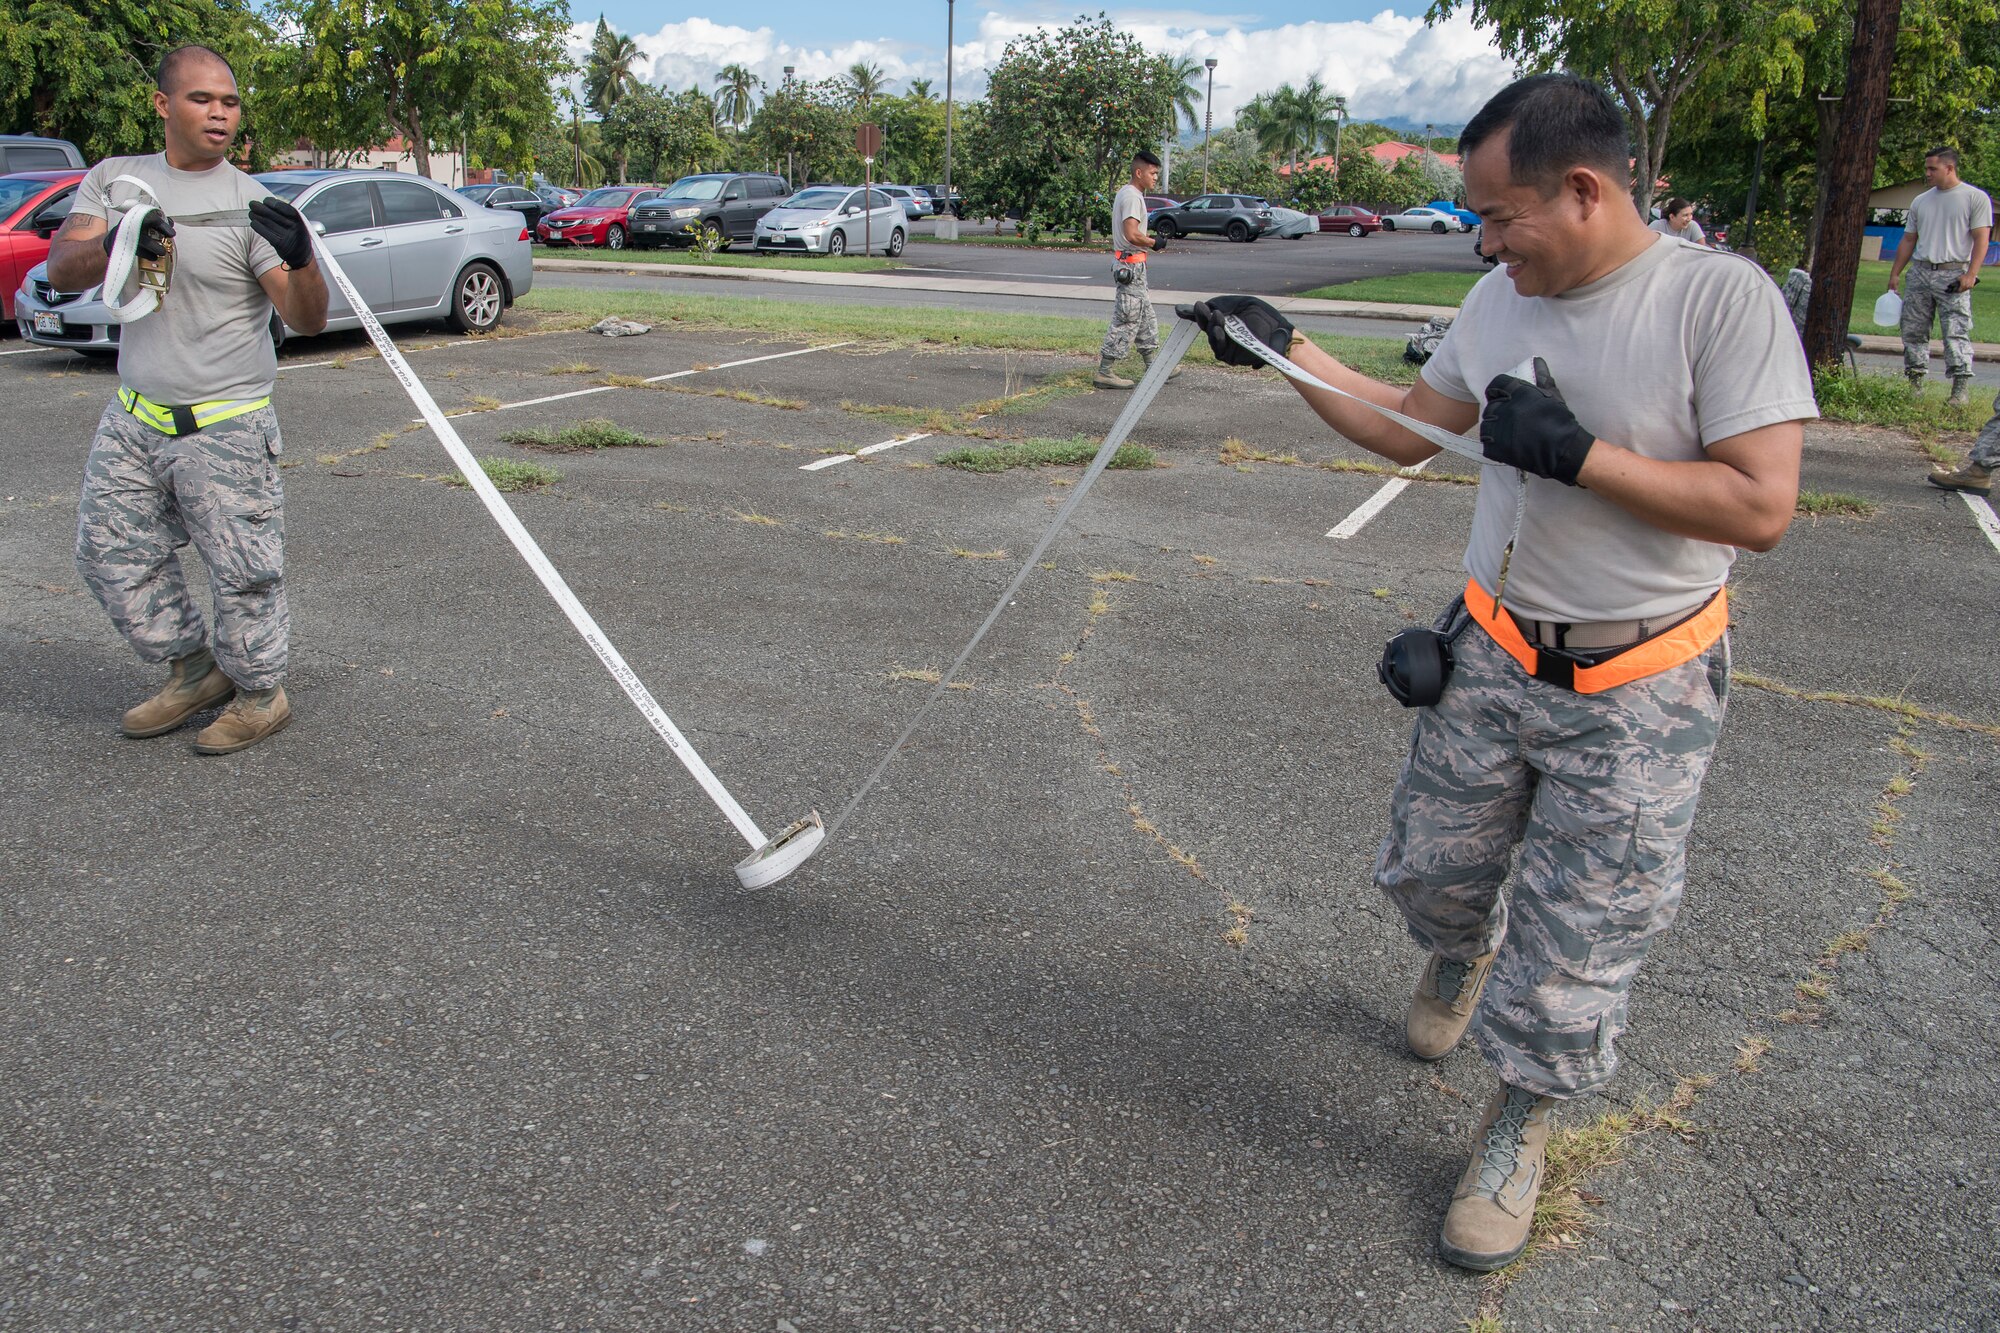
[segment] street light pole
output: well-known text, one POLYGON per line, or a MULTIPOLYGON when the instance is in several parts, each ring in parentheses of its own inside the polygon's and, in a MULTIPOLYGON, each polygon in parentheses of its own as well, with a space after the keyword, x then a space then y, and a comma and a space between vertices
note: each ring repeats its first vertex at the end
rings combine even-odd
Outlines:
POLYGON ((1336 135, 1333 156, 1333 164, 1335 179, 1337 183, 1340 160, 1341 133, 1347 109, 1346 98, 1337 97, 1332 100, 1336 118, 1336 135))
POLYGON ((1205 58, 1204 64, 1207 74, 1207 89, 1205 105, 1204 127, 1203 180, 1203 193, 1209 192, 1209 140, 1212 134, 1212 116, 1213 76, 1217 63, 1216 57, 1205 58))
POLYGON ((945 149, 942 212, 937 215, 936 234, 942 239, 954 240, 958 238, 958 216, 952 204, 953 125, 953 49, 955 37, 955 0, 947 0, 948 13, 947 28, 947 83, 945 149))
MULTIPOLYGON (((788 147, 787 152, 787 179, 789 187, 795 191, 800 188, 800 183, 795 179, 792 149, 788 147)), ((784 87, 788 92, 791 87, 796 66, 786 64, 783 68, 784 82, 784 87)))

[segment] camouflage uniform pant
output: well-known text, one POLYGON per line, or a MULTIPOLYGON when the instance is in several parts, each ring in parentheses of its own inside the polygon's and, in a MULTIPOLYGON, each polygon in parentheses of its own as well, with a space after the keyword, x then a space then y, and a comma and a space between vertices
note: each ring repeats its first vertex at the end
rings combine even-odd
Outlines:
POLYGON ((282 582, 283 544, 282 489, 276 461, 282 446, 277 417, 268 406, 185 436, 172 437, 138 421, 114 400, 102 417, 87 461, 79 509, 76 559, 84 580, 143 661, 161 663, 198 652, 209 639, 201 612, 190 598, 178 552, 192 541, 209 571, 215 610, 213 653, 230 680, 246 690, 267 689, 283 681, 287 664, 289 618, 282 582))
POLYGON ((1149 297, 1145 263, 1132 265, 1137 275, 1131 283, 1117 285, 1112 320, 1101 347, 1101 362, 1108 365, 1124 359, 1135 347, 1150 361, 1160 344, 1157 316, 1149 297))
POLYGON ((1930 267, 1918 260, 1906 268, 1900 329, 1903 344, 1906 374, 1920 378, 1927 372, 1932 321, 1934 316, 1940 326, 1948 375, 1955 378, 1972 375, 1972 315, 1970 291, 1947 293, 1946 288, 1963 275, 1958 269, 1930 267))
POLYGON ((1981 429, 1977 435, 1970 451, 1970 460, 1974 465, 1991 470, 2000 470, 2000 401, 1996 401, 1995 414, 1981 429))
POLYGON ((1417 944, 1459 962, 1500 949, 1472 1026, 1478 1048, 1508 1084, 1544 1095, 1569 1097, 1606 1084, 1616 1067, 1615 1041, 1625 1026, 1629 988, 1650 944, 1674 920, 1683 891, 1684 846, 1725 707, 1729 654, 1726 637, 1700 658, 1646 679, 1589 696, 1535 680, 1475 625, 1456 642, 1456 667, 1440 704, 1419 712, 1376 868, 1376 882, 1401 912, 1417 944), (1519 859, 1509 907, 1499 893, 1519 849, 1519 859))

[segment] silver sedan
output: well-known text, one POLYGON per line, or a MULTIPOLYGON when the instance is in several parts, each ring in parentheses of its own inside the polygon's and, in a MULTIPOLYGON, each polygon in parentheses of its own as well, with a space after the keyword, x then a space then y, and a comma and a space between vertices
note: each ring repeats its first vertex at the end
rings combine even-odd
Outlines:
MULTIPOLYGON (((483 207, 425 178, 377 171, 288 171, 261 174, 256 178, 270 193, 294 201, 383 324, 443 318, 463 332, 486 332, 498 324, 506 307, 532 286, 531 242, 518 213, 483 207)), ((17 302, 23 335, 36 344, 90 352, 115 352, 117 328, 109 319, 97 287, 72 295, 53 290, 42 264, 29 272, 17 302)), ((329 284, 328 331, 359 327, 359 319, 336 288, 329 284)), ((274 318, 274 335, 284 332, 274 318)))

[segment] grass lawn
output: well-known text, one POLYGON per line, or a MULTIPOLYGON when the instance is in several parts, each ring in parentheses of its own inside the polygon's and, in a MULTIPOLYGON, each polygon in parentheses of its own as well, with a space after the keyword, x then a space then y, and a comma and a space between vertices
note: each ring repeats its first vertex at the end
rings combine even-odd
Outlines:
MULTIPOLYGON (((1368 279, 1322 287, 1302 294, 1310 298, 1457 306, 1481 275, 1461 272, 1421 272, 1368 279)), ((1864 261, 1859 265, 1850 331, 1891 336, 1896 331, 1874 325, 1872 307, 1886 286, 1891 264, 1887 261, 1864 261)), ((1993 285, 1983 281, 1973 290, 1974 341, 2000 343, 2000 273, 1993 285)))
MULTIPOLYGON (((754 298, 718 296, 686 296, 638 291, 537 287, 521 298, 517 307, 549 316, 543 326, 583 328, 610 314, 657 324, 753 333, 804 341, 854 340, 904 345, 921 343, 976 348, 1035 350, 1093 356, 1101 345, 1106 321, 933 307, 892 308, 768 301, 754 298)), ((1312 340, 1343 362, 1368 375, 1391 382, 1410 384, 1417 370, 1402 359, 1403 339, 1315 334, 1312 340)), ((1215 365, 1204 339, 1198 339, 1185 360, 1192 365, 1215 365)))
POLYGON ((630 247, 615 251, 600 247, 553 247, 537 245, 532 248, 535 258, 595 260, 636 266, 665 264, 691 268, 715 267, 812 270, 843 272, 870 272, 900 267, 896 261, 881 257, 843 256, 839 257, 723 252, 705 256, 696 251, 670 248, 640 249, 630 247))

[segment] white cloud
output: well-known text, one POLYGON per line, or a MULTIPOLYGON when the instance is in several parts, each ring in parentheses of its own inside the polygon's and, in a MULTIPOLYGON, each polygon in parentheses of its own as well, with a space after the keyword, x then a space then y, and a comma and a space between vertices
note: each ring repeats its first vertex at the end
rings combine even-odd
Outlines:
MULTIPOLYGON (((1435 29, 1387 10, 1365 21, 1297 23, 1258 28, 1250 16, 1210 15, 1165 8, 1119 10, 1112 17, 1152 51, 1217 59, 1214 103, 1216 124, 1230 124, 1236 108, 1260 93, 1316 75, 1333 91, 1347 96, 1354 119, 1398 116, 1461 123, 1513 76, 1511 66, 1461 9, 1435 29)), ((651 82, 670 88, 713 87, 715 72, 728 63, 743 63, 772 87, 782 82, 784 65, 794 65, 799 79, 836 78, 861 59, 878 64, 900 92, 912 77, 929 77, 941 96, 944 82, 941 31, 936 45, 889 38, 864 38, 828 47, 803 47, 784 42, 771 27, 747 28, 705 18, 690 18, 635 37, 644 57, 641 71, 651 82)), ((955 49, 955 93, 970 99, 984 94, 986 70, 999 61, 1008 42, 1041 26, 1060 27, 1069 14, 1045 14, 1032 2, 1010 12, 988 10, 955 49)), ((572 52, 581 57, 595 25, 577 24, 573 29, 572 52)))

